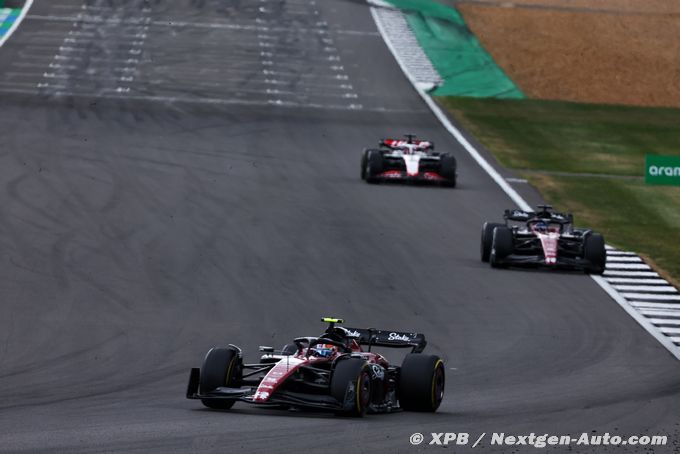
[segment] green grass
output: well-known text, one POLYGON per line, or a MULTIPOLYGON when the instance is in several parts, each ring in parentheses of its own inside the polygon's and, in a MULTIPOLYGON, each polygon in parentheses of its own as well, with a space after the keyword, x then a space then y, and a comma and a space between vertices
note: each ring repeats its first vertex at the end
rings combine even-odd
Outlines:
POLYGON ((603 233, 608 243, 646 255, 677 282, 680 276, 680 187, 646 186, 643 180, 645 154, 680 155, 680 109, 664 109, 583 104, 529 100, 500 100, 446 97, 439 99, 468 130, 489 149, 504 166, 515 169, 541 191, 545 199, 560 209, 573 212, 578 224, 591 227, 603 233))

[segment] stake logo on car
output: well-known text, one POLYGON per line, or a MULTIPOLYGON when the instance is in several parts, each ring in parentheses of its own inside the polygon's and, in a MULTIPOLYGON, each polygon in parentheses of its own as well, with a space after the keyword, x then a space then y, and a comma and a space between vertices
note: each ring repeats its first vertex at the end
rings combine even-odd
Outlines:
POLYGON ((259 363, 247 364, 243 362, 241 350, 235 346, 213 348, 206 354, 202 367, 192 369, 187 390, 187 399, 199 399, 209 408, 228 409, 238 402, 274 407, 325 410, 357 416, 367 413, 383 413, 401 409, 409 411, 436 411, 443 399, 445 380, 445 368, 439 356, 422 354, 427 343, 423 334, 372 329, 346 328, 337 325, 344 321, 334 318, 323 318, 329 327, 318 337, 298 337, 278 351, 264 345, 259 349, 264 352, 259 363), (411 351, 399 366, 392 364, 382 355, 371 351, 371 347, 410 347, 411 351))

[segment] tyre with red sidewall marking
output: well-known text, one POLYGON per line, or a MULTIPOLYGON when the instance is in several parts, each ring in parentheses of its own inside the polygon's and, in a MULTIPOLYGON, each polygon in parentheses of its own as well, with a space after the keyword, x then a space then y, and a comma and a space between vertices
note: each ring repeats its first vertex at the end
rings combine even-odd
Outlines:
POLYGON ((348 396, 352 396, 352 401, 350 407, 338 412, 339 415, 354 416, 360 417, 365 414, 371 401, 371 377, 368 364, 363 359, 357 358, 339 359, 335 366, 331 379, 331 396, 344 405, 348 396))

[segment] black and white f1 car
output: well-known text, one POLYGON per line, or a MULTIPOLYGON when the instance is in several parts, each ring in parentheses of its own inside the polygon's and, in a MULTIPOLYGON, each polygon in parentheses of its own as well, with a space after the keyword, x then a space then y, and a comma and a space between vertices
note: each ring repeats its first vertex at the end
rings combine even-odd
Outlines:
POLYGON ((505 224, 484 222, 481 237, 481 259, 495 267, 503 267, 511 265, 527 265, 576 269, 595 274, 603 274, 606 263, 605 241, 602 235, 589 229, 573 228, 573 215, 555 212, 550 205, 538 205, 539 211, 506 210, 504 216, 505 224))
POLYGON ((191 371, 186 398, 200 399, 205 406, 216 409, 230 409, 237 401, 269 407, 327 410, 342 414, 361 416, 367 412, 380 413, 400 410, 435 412, 443 399, 445 382, 445 370, 443 362, 438 356, 422 354, 426 342, 423 334, 372 329, 345 328, 337 326, 343 319, 323 318, 330 326, 318 337, 299 337, 279 351, 269 347, 260 347, 262 354, 259 363, 248 364, 243 361, 241 349, 234 345, 212 348, 207 354, 200 369, 195 367, 191 371), (382 355, 372 351, 372 347, 410 348, 411 352, 406 355, 400 366, 393 365, 382 355))
POLYGON ((455 157, 447 153, 434 152, 434 143, 428 141, 415 139, 415 135, 409 134, 405 136, 406 140, 394 139, 384 139, 379 142, 379 148, 364 150, 361 161, 361 178, 369 183, 394 180, 427 182, 438 183, 442 185, 452 187, 456 187, 457 165, 455 157))

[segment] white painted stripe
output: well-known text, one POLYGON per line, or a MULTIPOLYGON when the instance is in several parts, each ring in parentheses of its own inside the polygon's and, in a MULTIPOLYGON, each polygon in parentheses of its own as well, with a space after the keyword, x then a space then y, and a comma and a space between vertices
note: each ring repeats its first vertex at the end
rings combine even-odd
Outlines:
POLYGON ((680 328, 670 327, 659 327, 660 330, 665 334, 680 334, 680 328))
MULTIPOLYGON (((386 32, 377 8, 370 8, 373 19, 383 39, 403 72, 421 97, 444 127, 463 147, 478 164, 492 178, 520 209, 531 210, 530 206, 489 163, 480 153, 451 122, 443 111, 417 82, 408 69, 386 32)), ((633 307, 601 276, 591 275, 592 279, 623 309, 671 353, 676 359, 680 360, 680 349, 675 346, 668 337, 664 335, 645 317, 633 307)), ((639 264, 620 264, 630 266, 643 266, 639 264)))
POLYGON ((618 276, 641 277, 656 277, 656 278, 660 277, 657 272, 649 271, 625 271, 609 270, 605 270, 604 276, 618 276))
POLYGON ((431 89, 442 83, 442 79, 419 44, 416 37, 412 32, 402 12, 398 10, 390 8, 382 8, 376 14, 381 17, 381 23, 391 42, 401 50, 401 54, 405 57, 402 62, 404 65, 408 66, 408 71, 412 76, 418 86, 426 86, 431 89))
POLYGON ((678 293, 674 287, 667 285, 652 286, 646 285, 614 285, 614 288, 620 291, 642 292, 665 293, 678 293))
POLYGON ((615 263, 611 264, 607 261, 606 268, 608 270, 647 270, 652 269, 648 265, 644 264, 634 263, 615 263))
POLYGON ((653 318, 649 321, 656 325, 673 325, 680 326, 680 318, 674 319, 669 319, 653 318))
POLYGON ((671 341, 675 343, 680 343, 680 337, 670 337, 671 341))
POLYGON ((623 251, 612 249, 610 249, 606 251, 608 257, 613 256, 636 256, 638 255, 634 252, 628 251, 623 251))
POLYGON ((667 281, 663 279, 639 278, 627 278, 605 278, 609 283, 616 284, 655 284, 668 285, 667 281))
POLYGON ((642 259, 636 256, 608 256, 607 259, 607 266, 611 263, 634 262, 642 262, 642 259))
POLYGON ((675 311, 680 311, 680 304, 668 303, 643 302, 640 301, 630 301, 629 304, 634 307, 644 309, 665 309, 675 311))
POLYGON ((646 308, 639 308, 640 313, 646 316, 653 317, 676 317, 680 318, 680 308, 674 310, 672 309, 664 310, 660 309, 646 308))
POLYGON ((14 23, 10 27, 7 31, 0 39, 0 47, 2 47, 5 43, 12 35, 17 29, 26 16, 32 5, 34 0, 26 0, 24 5, 14 23))
POLYGON ((621 295, 626 298, 630 300, 641 301, 651 300, 670 301, 680 301, 680 294, 669 295, 667 294, 658 294, 640 293, 636 293, 622 292, 621 295))
MULTIPOLYGON (((627 302, 616 290, 612 288, 606 280, 600 276, 591 275, 591 278, 602 287, 605 292, 623 309, 646 330, 672 354, 676 359, 680 360, 680 350, 672 342, 669 338, 661 333, 656 326, 651 323, 648 318, 645 317, 627 302)), ((642 303, 645 304, 656 304, 654 303, 642 303)))

